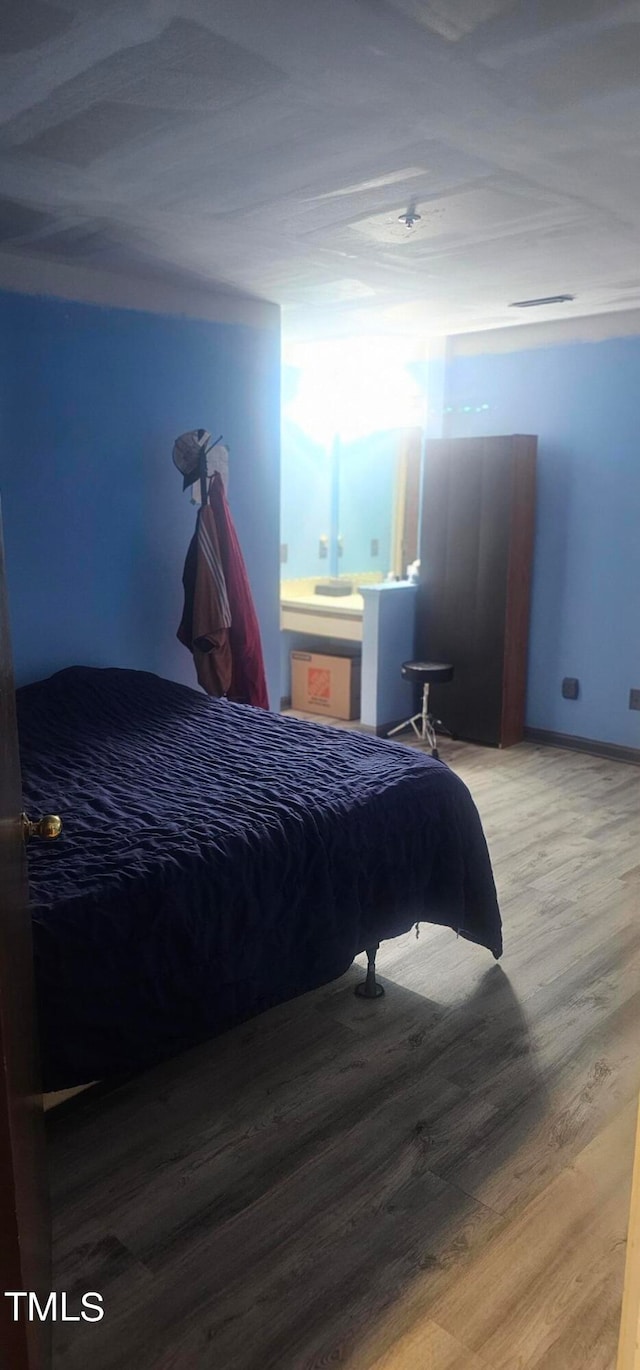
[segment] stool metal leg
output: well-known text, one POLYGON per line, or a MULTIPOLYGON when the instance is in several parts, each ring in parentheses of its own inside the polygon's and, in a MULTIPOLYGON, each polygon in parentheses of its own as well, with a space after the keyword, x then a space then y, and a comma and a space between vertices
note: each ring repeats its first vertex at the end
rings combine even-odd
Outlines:
POLYGON ((422 721, 422 740, 428 744, 432 752, 437 751, 437 742, 433 718, 429 711, 429 695, 430 687, 428 683, 424 684, 423 698, 422 721))
MULTIPOLYGON (((387 737, 391 737, 407 729, 408 727, 413 726, 414 720, 413 718, 407 720, 396 726, 388 732, 387 737)), ((416 715, 415 717, 420 717, 420 715, 416 715)))
POLYGON ((429 698, 430 686, 426 681, 423 686, 422 703, 421 710, 409 719, 390 730, 387 736, 391 737, 411 726, 419 741, 427 744, 432 752, 437 756, 437 740, 432 718, 429 712, 429 698))
POLYGON ((428 703, 429 687, 427 683, 423 687, 422 707, 420 711, 402 723, 390 730, 387 736, 390 737, 410 727, 411 727, 419 740, 424 741, 426 736, 424 730, 425 708, 425 695, 426 697, 426 709, 428 713, 428 703))

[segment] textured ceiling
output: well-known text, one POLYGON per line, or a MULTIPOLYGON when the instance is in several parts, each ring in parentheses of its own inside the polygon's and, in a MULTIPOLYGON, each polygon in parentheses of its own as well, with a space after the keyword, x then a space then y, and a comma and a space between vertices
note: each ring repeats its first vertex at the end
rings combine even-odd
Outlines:
POLYGON ((536 312, 539 318, 595 313, 640 305, 640 0, 271 0, 3 0, 0 9, 0 246, 25 260, 62 261, 127 275, 226 287, 281 302, 289 331, 384 327, 429 333, 471 330, 533 319, 509 308, 510 301, 569 292, 576 302, 536 312), (410 208, 421 216, 409 232, 397 217, 410 208))

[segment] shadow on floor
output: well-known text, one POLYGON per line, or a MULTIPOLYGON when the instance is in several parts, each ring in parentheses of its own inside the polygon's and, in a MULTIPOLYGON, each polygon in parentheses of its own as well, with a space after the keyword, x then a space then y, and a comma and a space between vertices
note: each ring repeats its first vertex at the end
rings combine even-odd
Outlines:
POLYGON ((304 1370, 329 1364, 348 1364, 353 1350, 418 1280, 426 1298, 435 1298, 470 1249, 501 1220, 482 1200, 483 1188, 537 1125, 545 1106, 523 1012, 500 966, 491 967, 465 1003, 446 1008, 390 981, 380 1005, 353 999, 353 987, 363 974, 354 966, 340 981, 275 1010, 100 1097, 82 1096, 48 1124, 55 1235, 55 1284, 74 1302, 86 1289, 102 1292, 106 1316, 100 1324, 77 1323, 56 1327, 56 1370, 112 1370, 126 1364, 141 1370, 304 1370))

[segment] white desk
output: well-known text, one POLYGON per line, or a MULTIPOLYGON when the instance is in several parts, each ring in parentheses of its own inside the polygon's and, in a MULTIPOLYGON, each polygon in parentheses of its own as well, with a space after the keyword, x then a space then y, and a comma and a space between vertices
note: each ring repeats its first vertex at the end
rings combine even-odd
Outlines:
POLYGON ((282 630, 353 642, 363 642, 363 628, 364 601, 361 594, 357 593, 346 596, 327 596, 312 594, 280 599, 280 626, 282 630))

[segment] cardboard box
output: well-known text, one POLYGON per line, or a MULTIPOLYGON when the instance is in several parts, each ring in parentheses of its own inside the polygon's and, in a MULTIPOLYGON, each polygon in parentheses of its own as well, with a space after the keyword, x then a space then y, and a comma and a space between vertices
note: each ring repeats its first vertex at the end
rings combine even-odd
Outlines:
POLYGON ((360 716, 361 668, 361 656, 352 652, 328 655, 296 650, 291 652, 292 708, 343 720, 352 720, 360 716))

